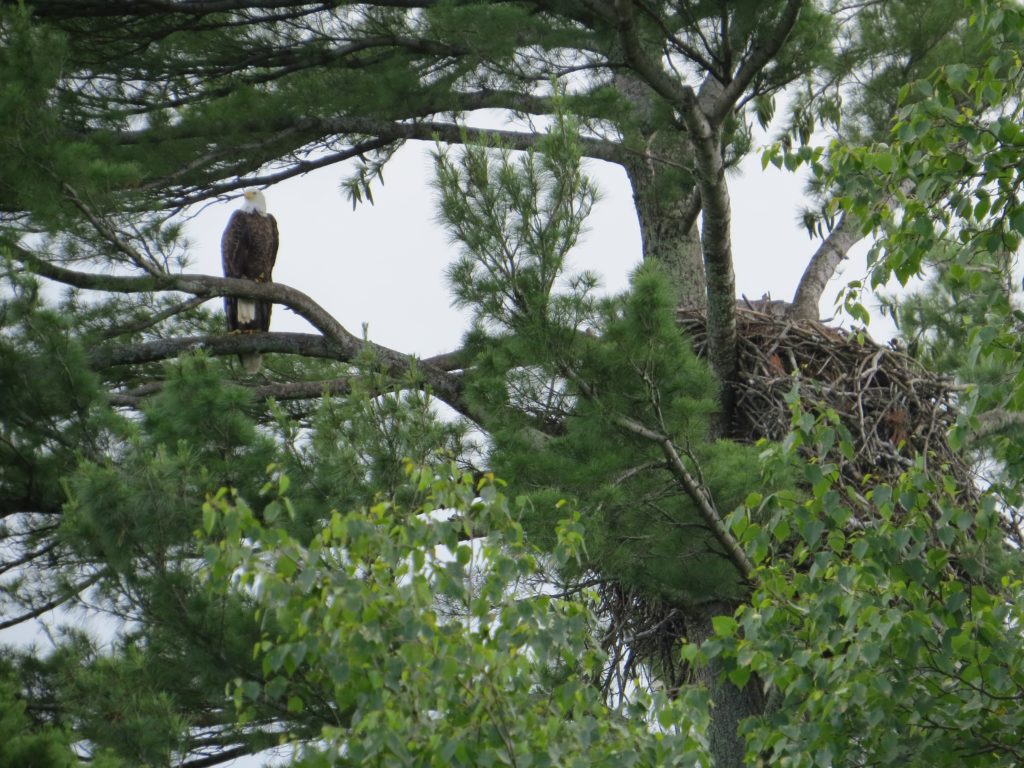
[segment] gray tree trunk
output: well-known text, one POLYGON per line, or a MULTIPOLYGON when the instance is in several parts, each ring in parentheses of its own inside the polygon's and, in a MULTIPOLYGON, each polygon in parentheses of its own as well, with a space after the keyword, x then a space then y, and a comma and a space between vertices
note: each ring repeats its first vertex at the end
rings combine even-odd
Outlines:
POLYGON ((656 163, 632 161, 626 166, 632 189, 641 232, 644 259, 654 261, 662 265, 674 289, 679 306, 706 314, 707 308, 707 288, 700 233, 695 220, 699 211, 699 197, 694 189, 686 199, 680 199, 680 190, 666 189, 664 169, 660 173, 656 163))
POLYGON ((706 313, 707 291, 701 242, 696 222, 700 212, 700 199, 693 173, 693 150, 677 131, 658 131, 653 117, 656 97, 650 86, 634 74, 622 73, 615 78, 616 87, 633 108, 633 129, 624 132, 619 161, 627 172, 639 221, 644 259, 661 264, 674 287, 679 305, 706 313))
MULTIPOLYGON (((765 712, 766 700, 756 679, 752 678, 744 688, 739 689, 724 676, 720 665, 713 661, 706 666, 694 669, 695 681, 709 690, 711 703, 709 737, 709 743, 714 768, 740 768, 745 765, 746 744, 737 732, 740 724, 746 718, 760 716, 765 712)), ((701 644, 713 635, 712 618, 719 615, 732 615, 731 606, 721 602, 710 602, 687 610, 685 614, 688 640, 694 643, 701 644)))
POLYGON ((795 293, 791 310, 792 319, 815 320, 819 319, 819 303, 828 281, 832 278, 841 261, 845 259, 850 249, 863 238, 860 221, 843 213, 836 225, 822 243, 810 260, 795 293))

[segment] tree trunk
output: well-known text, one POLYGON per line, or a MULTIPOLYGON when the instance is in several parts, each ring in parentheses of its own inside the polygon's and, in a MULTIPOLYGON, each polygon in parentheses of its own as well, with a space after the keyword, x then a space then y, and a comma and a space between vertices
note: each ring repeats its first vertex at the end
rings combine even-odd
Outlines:
MULTIPOLYGON (((713 660, 708 665, 693 669, 695 681, 709 690, 711 707, 710 715, 709 742, 714 768, 739 768, 744 765, 746 749, 745 741, 738 735, 738 728, 741 722, 747 718, 763 715, 767 702, 755 678, 740 690, 725 677, 720 665, 713 660)), ((702 644, 713 635, 712 617, 723 615, 732 615, 730 605, 716 601, 697 606, 686 611, 685 616, 688 639, 692 643, 702 644)))
POLYGON ((679 305, 706 313, 707 295, 702 248, 696 221, 700 212, 700 198, 692 172, 694 164, 692 149, 676 130, 659 130, 655 125, 655 97, 649 85, 630 73, 616 76, 616 88, 633 107, 633 130, 623 130, 623 147, 619 160, 627 172, 640 225, 644 260, 654 261, 662 265, 675 291, 679 305))
POLYGON ((707 313, 707 291, 700 235, 690 208, 699 207, 686 200, 682 201, 668 199, 671 193, 660 193, 656 171, 627 167, 640 225, 644 259, 654 261, 662 265, 675 291, 679 306, 707 313))
POLYGON ((817 320, 819 316, 819 303, 826 287, 842 260, 846 258, 850 249, 863 238, 860 221, 855 217, 851 217, 844 213, 810 260, 797 288, 790 313, 792 319, 809 320, 817 320))

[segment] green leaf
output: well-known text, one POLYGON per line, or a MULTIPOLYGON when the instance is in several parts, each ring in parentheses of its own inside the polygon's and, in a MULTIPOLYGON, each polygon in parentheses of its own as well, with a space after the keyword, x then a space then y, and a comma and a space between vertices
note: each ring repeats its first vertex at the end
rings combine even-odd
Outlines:
POLYGON ((732 637, 736 632, 738 628, 738 623, 734 617, 724 616, 716 616, 712 618, 712 626, 717 636, 724 637, 732 637))

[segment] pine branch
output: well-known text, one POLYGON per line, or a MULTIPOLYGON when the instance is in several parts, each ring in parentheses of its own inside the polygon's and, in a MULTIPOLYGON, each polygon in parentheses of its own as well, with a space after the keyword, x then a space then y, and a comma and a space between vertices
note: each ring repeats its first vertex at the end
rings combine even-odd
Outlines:
MULTIPOLYGON (((611 413, 608 418, 622 430, 657 444, 666 458, 668 468, 684 491, 695 504, 699 516, 718 543, 723 547, 729 559, 737 569, 744 580, 752 585, 756 580, 756 569, 738 542, 727 529, 721 515, 715 507, 713 498, 703 483, 692 475, 681 458, 671 438, 661 432, 651 429, 632 418, 621 414, 611 413)), ((585 398, 596 400, 596 394, 591 386, 570 370, 562 370, 578 387, 585 398)))
POLYGON ((207 756, 187 761, 180 764, 180 768, 209 768, 253 754, 258 750, 250 746, 242 745, 207 756))
POLYGON ((709 113, 709 119, 717 125, 733 110, 748 86, 775 56, 781 48, 796 22, 804 0, 788 0, 774 27, 765 36, 756 38, 749 55, 741 63, 736 73, 723 89, 714 107, 709 113))
POLYGON ((696 506, 699 515, 716 540, 725 550, 730 560, 748 583, 756 582, 756 569, 738 542, 728 530, 707 489, 691 474, 682 460, 671 438, 647 427, 631 418, 621 415, 613 415, 613 421, 623 430, 658 444, 666 458, 669 469, 696 506))
MULTIPOLYGON (((322 307, 306 294, 282 283, 260 283, 242 279, 190 274, 174 274, 135 276, 107 275, 76 271, 48 263, 16 244, 13 248, 15 257, 32 273, 73 287, 119 293, 147 293, 159 291, 176 291, 210 299, 221 296, 261 299, 285 306, 306 320, 323 335, 323 343, 334 348, 333 358, 351 362, 365 353, 370 353, 388 373, 397 378, 413 374, 439 398, 467 417, 477 421, 463 401, 461 379, 414 357, 368 341, 364 341, 352 334, 322 307)), ((259 344, 265 340, 269 344, 295 342, 290 336, 278 334, 240 334, 232 341, 229 336, 207 338, 216 340, 219 349, 235 351, 252 344, 254 351, 265 351, 259 344)), ((169 356, 169 352, 161 352, 158 342, 152 346, 134 345, 151 354, 169 356)))
POLYGON ((112 327, 105 330, 102 335, 104 339, 111 339, 120 336, 140 332, 152 327, 174 316, 198 307, 205 303, 206 299, 202 297, 195 297, 186 301, 177 303, 148 317, 134 322, 112 327))
POLYGON ((37 618, 71 600, 82 592, 95 584, 108 573, 108 569, 102 569, 95 574, 71 587, 63 593, 41 605, 37 606, 22 614, 0 621, 0 630, 4 630, 30 620, 37 618))
POLYGON ((350 346, 335 343, 324 337, 316 334, 269 332, 265 333, 225 334, 167 338, 127 344, 109 344, 92 349, 89 354, 90 366, 96 370, 103 370, 118 366, 150 363, 174 358, 183 353, 200 350, 212 356, 226 356, 249 352, 291 354, 306 357, 328 359, 340 362, 352 362, 353 350, 350 346))
MULTIPOLYGON (((526 131, 483 129, 464 126, 453 122, 423 120, 403 122, 356 117, 339 117, 315 121, 303 121, 304 132, 308 131, 312 141, 330 137, 361 135, 375 137, 355 144, 349 149, 320 156, 315 159, 294 162, 278 170, 258 175, 240 175, 234 178, 213 182, 203 182, 201 186, 186 186, 165 204, 165 208, 178 209, 251 186, 266 186, 386 148, 407 140, 442 142, 455 145, 484 140, 495 140, 512 149, 523 150, 535 147, 543 134, 526 131)), ((586 137, 578 139, 584 155, 590 158, 619 163, 622 150, 615 142, 586 137)), ((167 185, 169 178, 153 179, 147 186, 157 189, 167 185)), ((132 144, 143 137, 125 134, 121 140, 132 144)), ((263 130, 264 125, 254 127, 263 130)))
MULTIPOLYGON (((336 379, 290 382, 279 382, 256 386, 247 387, 255 399, 264 400, 271 397, 278 401, 313 399, 319 398, 325 394, 334 395, 348 395, 352 389, 352 381, 349 377, 336 379)), ((112 406, 121 407, 140 408, 145 398, 163 390, 163 382, 151 382, 128 392, 108 394, 108 401, 112 406)))

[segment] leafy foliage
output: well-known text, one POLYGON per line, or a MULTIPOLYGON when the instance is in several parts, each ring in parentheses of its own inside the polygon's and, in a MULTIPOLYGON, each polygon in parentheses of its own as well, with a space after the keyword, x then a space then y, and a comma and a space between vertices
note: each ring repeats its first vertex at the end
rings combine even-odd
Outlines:
MULTIPOLYGON (((558 546, 544 555, 528 545, 494 479, 485 478, 476 485, 452 466, 442 474, 409 468, 409 482, 421 503, 408 509, 386 500, 365 508, 333 513, 307 544, 293 538, 277 523, 293 510, 287 496, 277 496, 258 515, 242 501, 223 492, 207 500, 204 510, 208 580, 212 591, 251 594, 261 619, 262 633, 253 650, 263 675, 235 680, 232 693, 245 721, 252 716, 254 704, 268 702, 294 713, 326 704, 332 713, 314 740, 303 743, 297 765, 486 765, 524 762, 541 765, 662 765, 695 760, 701 751, 676 703, 640 696, 632 712, 610 712, 591 681, 601 661, 590 642, 594 621, 582 604, 546 594, 538 585, 543 560, 576 558, 580 541, 571 523, 560 526, 558 546), (653 732, 642 715, 645 707, 656 707, 663 729, 653 732)), ((281 477, 273 491, 287 489, 281 477)))
POLYGON ((1022 562, 1018 551, 1007 546, 998 497, 986 495, 975 509, 960 503, 956 487, 927 470, 921 458, 896 483, 869 485, 859 489, 839 487, 835 467, 807 465, 795 457, 792 447, 804 443, 824 452, 823 441, 835 439, 828 419, 804 419, 795 403, 793 441, 775 457, 814 479, 812 496, 802 503, 785 493, 753 500, 771 513, 765 524, 739 516, 735 522, 746 541, 768 543, 756 590, 733 618, 719 622, 717 640, 703 645, 698 654, 726 659, 729 677, 738 683, 755 674, 774 692, 766 717, 747 723, 748 758, 800 766, 883 764, 932 765, 1016 765, 1021 758, 1021 709, 1013 704, 1024 691, 1020 638, 1022 562))
POLYGON ((801 765, 1020 763, 1020 548, 1019 507, 1021 352, 1010 270, 1019 243, 1021 12, 1014 4, 921 0, 860 4, 772 2, 526 6, 444 3, 427 8, 251 2, 241 11, 211 11, 209 4, 36 3, 0 8, 0 234, 4 287, 0 316, 0 503, 5 627, 72 605, 105 618, 115 635, 105 645, 82 630, 53 633, 53 651, 13 651, 0 679, 0 732, 15 759, 69 764, 214 765, 285 742, 299 764, 734 765, 739 720, 748 761, 801 765), (769 125, 784 87, 800 82, 769 163, 812 166, 822 195, 878 237, 873 285, 939 266, 934 290, 899 309, 923 359, 962 378, 964 414, 953 438, 995 466, 977 506, 927 452, 902 460, 899 480, 841 482, 824 444, 855 452, 836 414, 796 414, 786 442, 753 446, 719 440, 728 375, 716 378, 677 329, 675 299, 683 287, 715 306, 710 346, 727 339, 734 308, 726 170, 752 148, 751 119, 769 125), (462 249, 449 271, 455 301, 474 313, 463 351, 424 362, 355 337, 286 285, 261 287, 318 319, 320 336, 225 339, 218 317, 199 305, 234 289, 215 278, 176 274, 187 256, 177 221, 161 212, 358 157, 350 195, 364 200, 401 141, 436 137, 465 147, 437 151, 439 219, 462 249), (579 167, 584 154, 621 163, 633 185, 647 259, 624 296, 597 298, 597 276, 572 273, 571 255, 597 194, 579 167), (483 109, 551 118, 546 135, 530 126, 478 144, 465 116, 483 109), (643 628, 600 611, 609 589, 655 612, 662 656, 647 652, 643 628), (287 349, 257 382, 234 382, 228 357, 243 343, 287 349), (809 144, 817 125, 843 140, 826 152, 809 144), (56 299, 27 270, 76 288, 56 299), (459 414, 440 419, 435 394, 459 414))

